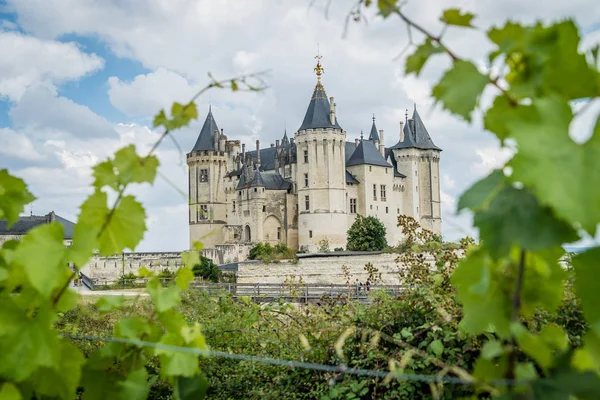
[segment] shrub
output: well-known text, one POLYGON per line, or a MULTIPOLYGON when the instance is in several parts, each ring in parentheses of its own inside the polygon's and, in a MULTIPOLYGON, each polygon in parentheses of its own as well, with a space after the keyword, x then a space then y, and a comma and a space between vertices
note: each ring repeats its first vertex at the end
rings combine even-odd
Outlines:
POLYGON ((376 217, 372 216, 364 217, 359 214, 347 233, 347 249, 351 251, 378 251, 382 250, 387 246, 386 235, 386 229, 382 222, 376 217))
POLYGON ((266 263, 271 262, 278 262, 284 259, 294 259, 296 256, 296 252, 282 243, 279 243, 274 246, 268 243, 259 242, 250 250, 249 254, 248 259, 253 260, 261 260, 266 263))
POLYGON ((318 242, 318 252, 322 253, 326 253, 330 252, 330 248, 328 239, 326 237, 318 242))
POLYGON ((213 282, 218 282, 220 277, 218 266, 210 259, 204 256, 200 256, 200 263, 195 265, 193 269, 194 276, 199 276, 206 280, 213 282))

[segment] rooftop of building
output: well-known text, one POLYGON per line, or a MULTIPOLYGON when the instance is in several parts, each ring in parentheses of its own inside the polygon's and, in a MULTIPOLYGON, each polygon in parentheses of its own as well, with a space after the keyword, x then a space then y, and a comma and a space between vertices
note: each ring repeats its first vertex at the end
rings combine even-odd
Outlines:
POLYGON ((9 227, 8 226, 8 221, 0 219, 0 235, 17 235, 19 236, 27 234, 30 230, 36 227, 53 222, 58 222, 63 226, 65 234, 65 239, 72 239, 75 224, 68 220, 55 214, 53 210, 49 213, 41 216, 36 215, 24 216, 19 217, 19 219, 16 223, 9 227))

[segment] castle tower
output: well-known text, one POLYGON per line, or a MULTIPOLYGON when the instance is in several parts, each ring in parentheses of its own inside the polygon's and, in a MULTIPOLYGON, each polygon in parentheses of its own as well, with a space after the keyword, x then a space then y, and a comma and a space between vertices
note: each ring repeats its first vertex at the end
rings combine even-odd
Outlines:
POLYGON ((400 141, 391 148, 397 164, 398 171, 406 174, 404 214, 415 218, 423 227, 441 235, 441 211, 439 165, 441 149, 434 144, 415 106, 412 118, 408 119, 408 109, 405 123, 400 135, 400 141))
POLYGON ((226 223, 226 201, 222 178, 225 174, 227 169, 227 158, 224 147, 224 134, 218 128, 210 108, 197 140, 191 152, 187 154, 187 159, 189 184, 189 214, 190 246, 197 241, 202 242, 206 248, 223 242, 222 228, 226 223))
POLYGON ((302 124, 295 136, 297 159, 298 229, 299 247, 305 246, 311 251, 316 251, 320 240, 327 240, 331 249, 338 247, 345 247, 346 243, 347 220, 345 198, 345 143, 346 133, 337 122, 335 104, 332 97, 329 102, 324 87, 321 82, 321 76, 324 71, 320 63, 321 56, 318 55, 315 70, 317 77, 317 82, 302 124))

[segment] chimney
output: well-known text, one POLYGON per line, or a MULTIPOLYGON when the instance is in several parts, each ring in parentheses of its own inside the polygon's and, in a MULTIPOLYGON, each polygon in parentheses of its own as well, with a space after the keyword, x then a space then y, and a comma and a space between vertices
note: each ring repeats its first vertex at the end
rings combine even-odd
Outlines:
POLYGON ((404 138, 404 134, 403 129, 404 122, 400 121, 400 135, 399 139, 401 143, 402 142, 404 138))
POLYGON ((355 147, 358 147, 359 143, 359 139, 357 138, 355 138, 355 147))
POLYGON ((241 168, 241 155, 238 151, 237 156, 237 169, 240 170, 241 168))
POLYGON ((260 142, 257 138, 256 143, 256 148, 257 154, 256 159, 257 157, 256 165, 257 163, 257 169, 261 168, 260 167, 261 160, 260 159, 260 142))
POLYGON ((330 97, 330 121, 332 125, 335 124, 336 118, 336 105, 334 102, 334 97, 330 97))
POLYGON ((275 146, 272 142, 270 145, 270 148, 276 147, 275 146))
POLYGON ((223 129, 221 129, 221 133, 219 139, 219 151, 225 152, 225 143, 226 139, 224 134, 223 129))
POLYGON ((278 140, 276 140, 276 147, 279 148, 280 146, 280 141, 278 140))
POLYGON ((380 144, 380 151, 383 157, 385 157, 385 145, 384 136, 384 132, 383 130, 379 130, 380 144))
POLYGON ((246 149, 245 151, 246 146, 244 142, 242 145, 242 160, 241 160, 244 165, 246 162, 246 149))

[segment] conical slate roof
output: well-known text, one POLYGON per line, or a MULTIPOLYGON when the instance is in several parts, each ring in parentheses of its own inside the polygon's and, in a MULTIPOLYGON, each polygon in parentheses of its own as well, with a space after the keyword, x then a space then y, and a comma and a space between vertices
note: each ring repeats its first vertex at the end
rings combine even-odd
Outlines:
POLYGON ((379 136, 378 131, 375 124, 375 117, 373 117, 373 122, 369 137, 369 140, 374 142, 375 141, 380 141, 380 137, 379 136))
POLYGON ((365 164, 372 165, 388 167, 393 167, 385 159, 381 154, 372 141, 366 140, 360 140, 359 144, 356 148, 352 155, 346 163, 346 166, 361 165, 365 164))
POLYGON ((212 113, 210 108, 197 140, 192 150, 192 151, 215 150, 214 139, 215 131, 219 131, 218 127, 212 113))
POLYGON ((398 142, 398 143, 390 148, 394 149, 410 148, 431 149, 441 151, 443 150, 436 146, 433 142, 417 110, 415 104, 415 107, 412 118, 408 120, 403 129, 404 135, 403 141, 398 142))
POLYGON ((298 130, 324 128, 331 128, 342 129, 338 123, 336 118, 335 123, 331 125, 330 116, 330 106, 325 89, 319 80, 315 87, 307 110, 302 125, 298 130))

